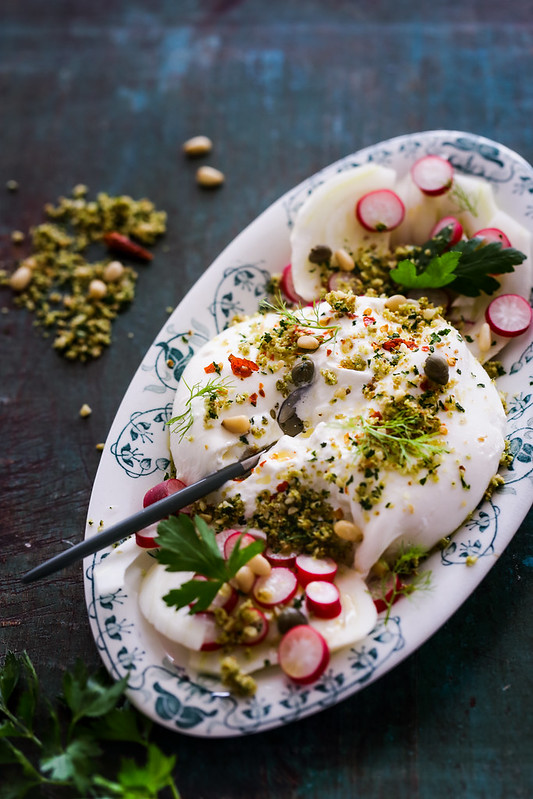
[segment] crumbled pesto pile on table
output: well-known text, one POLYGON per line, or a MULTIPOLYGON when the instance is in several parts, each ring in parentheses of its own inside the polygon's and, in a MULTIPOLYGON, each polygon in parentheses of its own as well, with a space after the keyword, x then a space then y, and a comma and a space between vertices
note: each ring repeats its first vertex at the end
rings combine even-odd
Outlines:
POLYGON ((89 199, 87 186, 79 185, 73 189, 71 197, 60 197, 56 205, 47 204, 44 209, 47 220, 30 230, 31 248, 19 261, 15 273, 0 272, 0 285, 11 285, 15 293, 14 302, 17 307, 24 308, 35 315, 35 325, 43 329, 45 336, 53 335, 53 347, 69 360, 85 361, 99 357, 111 342, 112 322, 134 299, 137 272, 124 262, 129 256, 128 252, 110 253, 106 246, 98 260, 89 261, 87 250, 105 247, 104 236, 111 233, 127 237, 133 244, 152 245, 166 230, 166 212, 157 210, 149 199, 135 200, 128 196, 112 197, 105 193, 99 193, 94 200, 89 199))

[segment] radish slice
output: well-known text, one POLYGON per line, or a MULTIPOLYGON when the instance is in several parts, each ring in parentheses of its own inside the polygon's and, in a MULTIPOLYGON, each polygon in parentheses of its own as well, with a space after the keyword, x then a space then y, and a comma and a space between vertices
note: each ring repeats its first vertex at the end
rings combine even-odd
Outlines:
POLYGON ((312 613, 321 618, 329 619, 334 618, 340 615, 342 609, 341 605, 340 592, 335 584, 322 580, 309 582, 305 588, 306 602, 307 609, 312 613))
POLYGON ((264 608, 271 608, 280 604, 285 604, 291 600, 296 593, 298 586, 298 582, 296 576, 290 569, 283 567, 277 567, 272 569, 269 575, 259 577, 255 582, 252 591, 255 601, 264 608))
POLYGON ((388 189, 379 189, 367 193, 358 200, 355 211, 357 219, 364 228, 373 232, 383 232, 392 230, 400 225, 405 215, 405 207, 399 196, 394 192, 388 189))
POLYGON ((316 680, 323 674, 329 663, 330 655, 328 646, 322 635, 310 625, 300 625, 290 629, 281 639, 278 649, 279 664, 284 673, 295 683, 303 685, 311 683, 316 680))
POLYGON ((135 537, 137 545, 145 549, 159 548, 159 544, 155 540, 158 534, 157 529, 159 523, 155 523, 135 533, 135 537))
POLYGON ((263 612, 256 608, 251 608, 247 611, 247 624, 243 631, 243 635, 241 643, 246 646, 255 646, 264 640, 268 632, 269 626, 268 620, 263 612), (248 614, 254 618, 249 619, 248 614))
POLYGON ((390 608, 391 604, 395 604, 399 600, 401 596, 399 592, 404 586, 402 582, 397 574, 392 574, 384 580, 379 580, 369 586, 369 590, 374 602, 377 612, 380 613, 390 608))
POLYGON ((296 552, 290 552, 285 553, 279 552, 274 552, 269 546, 263 554, 273 567, 279 566, 277 567, 283 566, 289 568, 293 567, 296 559, 296 552))
POLYGON ((247 533, 243 533, 242 531, 235 531, 224 541, 224 558, 229 558, 233 550, 240 540, 240 549, 244 548, 250 544, 255 542, 256 539, 251 535, 247 533))
POLYGON ((204 637, 203 642, 200 648, 201 651, 213 651, 221 648, 222 645, 217 641, 220 631, 217 626, 214 614, 209 611, 204 611, 195 615, 195 619, 204 626, 204 637))
POLYGON ((475 233, 472 238, 482 238, 485 243, 501 243, 502 248, 508 248, 512 246, 510 240, 504 232, 497 228, 484 228, 475 233))
POLYGON ((352 291, 352 293, 357 294, 362 291, 362 283, 360 279, 356 274, 348 272, 339 271, 331 274, 328 280, 328 291, 352 291))
MULTIPOLYGON (((177 492, 186 487, 185 483, 178 479, 172 478, 161 482, 149 489, 144 496, 143 503, 143 507, 146 507, 168 496, 177 492)), ((181 512, 185 512, 183 509, 181 512)))
POLYGON ((323 580, 333 582, 337 571, 337 563, 331 558, 315 558, 309 555, 301 554, 296 557, 296 569, 299 583, 303 588, 312 581, 323 580))
POLYGON ((295 289, 292 274, 292 267, 290 263, 283 269, 280 282, 280 286, 282 291, 291 303, 305 305, 306 301, 298 295, 295 289))
POLYGON ((533 314, 532 309, 527 300, 516 294, 502 294, 492 300, 486 310, 485 317, 492 331, 499 335, 507 337, 514 337, 522 334, 527 331, 530 326, 533 314))
POLYGON ((434 238, 443 230, 448 227, 451 227, 451 235, 448 244, 448 248, 458 243, 461 239, 463 235, 463 227, 459 221, 454 216, 446 216, 439 220, 430 232, 429 237, 430 239, 434 238))
POLYGON ((411 168, 411 175, 414 182, 423 193, 430 196, 435 196, 443 194, 451 188, 453 181, 453 176, 454 172, 453 167, 449 161, 439 156, 433 155, 427 155, 415 162, 411 168))

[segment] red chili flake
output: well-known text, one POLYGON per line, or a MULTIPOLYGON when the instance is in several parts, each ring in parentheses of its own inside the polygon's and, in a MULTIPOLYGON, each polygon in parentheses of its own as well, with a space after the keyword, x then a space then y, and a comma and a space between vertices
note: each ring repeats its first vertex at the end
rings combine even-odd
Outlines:
POLYGON ((420 348, 420 349, 425 352, 426 352, 430 351, 430 347, 427 345, 425 345, 420 348))
POLYGON ((265 396, 264 386, 263 383, 259 383, 259 395, 264 398, 265 396))
POLYGON ((372 409, 371 411, 370 409, 369 416, 371 416, 373 418, 380 419, 380 421, 383 417, 381 412, 377 410, 372 409))
POLYGON ((266 459, 262 461, 258 464, 259 467, 263 467, 265 465, 266 461, 266 459))
POLYGON ((149 251, 139 245, 126 236, 115 231, 104 234, 103 239, 108 248, 141 260, 150 261, 153 259, 153 254, 149 251))
POLYGON ((327 349, 326 352, 327 356, 330 356, 332 352, 332 350, 331 349, 327 349))
POLYGON ((401 344, 405 344, 410 350, 416 348, 416 343, 411 340, 408 341, 398 337, 396 338, 390 339, 382 343, 382 347, 388 351, 391 351, 400 347, 401 344))
POLYGON ((429 382, 426 377, 423 377, 421 381, 420 382, 420 387, 423 392, 430 390, 431 387, 429 382))
POLYGON ((214 361, 204 368, 204 372, 208 374, 217 372, 219 375, 222 369, 223 365, 222 363, 218 364, 217 365, 214 361))
POLYGON ((251 403, 253 407, 256 407, 257 403, 258 396, 257 393, 252 393, 249 398, 251 403))
POLYGON ((277 493, 280 493, 286 491, 289 487, 289 483, 286 481, 282 481, 277 485, 276 489, 277 493))
POLYGON ((363 322, 365 326, 366 327, 367 327, 371 324, 374 324, 375 322, 375 318, 370 316, 363 316, 363 322))
POLYGON ((250 377, 253 371, 258 371, 259 367, 255 362, 235 356, 231 353, 228 359, 231 365, 231 368, 234 375, 243 378, 250 377))

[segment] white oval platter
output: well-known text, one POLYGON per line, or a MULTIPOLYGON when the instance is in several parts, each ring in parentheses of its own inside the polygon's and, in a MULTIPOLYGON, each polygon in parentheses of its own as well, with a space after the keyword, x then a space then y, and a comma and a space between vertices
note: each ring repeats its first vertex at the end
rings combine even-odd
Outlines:
MULTIPOLYGON (((426 567, 432 571, 431 589, 398 601, 386 625, 381 617, 369 636, 355 646, 335 654, 321 680, 303 688, 290 683, 276 667, 266 670, 258 678, 258 691, 252 699, 237 699, 211 680, 191 675, 177 657, 169 658, 163 644, 139 613, 136 589, 149 554, 135 561, 126 571, 126 578, 97 591, 93 570, 110 552, 109 548, 84 561, 85 592, 89 618, 96 645, 108 672, 115 678, 129 677, 128 697, 145 715, 171 730, 202 737, 240 736, 280 726, 334 705, 378 679, 412 653, 447 621, 488 573, 523 521, 532 502, 533 452, 533 332, 510 342, 502 357, 508 373, 498 382, 508 399, 508 434, 514 461, 504 473, 505 486, 482 505, 455 535, 448 548, 432 557, 426 567)), ((89 505, 86 538, 140 509, 145 490, 162 480, 169 464, 166 422, 170 417, 175 389, 184 368, 194 352, 223 327, 234 314, 256 311, 271 273, 279 273, 290 259, 289 234, 297 208, 314 188, 339 171, 371 161, 395 168, 401 177, 422 154, 435 153, 447 157, 459 172, 482 177, 492 183, 498 205, 527 227, 533 217, 533 167, 506 147, 477 135, 456 131, 428 131, 394 138, 354 153, 312 176, 280 198, 241 233, 210 266, 172 314, 142 361, 123 399, 107 439, 89 505)))

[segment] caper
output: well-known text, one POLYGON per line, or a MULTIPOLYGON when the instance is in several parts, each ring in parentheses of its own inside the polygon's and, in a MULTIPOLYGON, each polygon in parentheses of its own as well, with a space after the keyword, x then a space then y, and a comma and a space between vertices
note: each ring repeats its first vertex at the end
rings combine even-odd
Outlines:
POLYGON ((313 361, 306 359, 296 363, 291 372, 291 378, 293 383, 297 386, 301 386, 310 383, 313 378, 315 369, 313 361))
POLYGON ((332 255, 332 249, 326 245, 320 244, 313 247, 310 252, 308 256, 309 262, 317 264, 329 263, 332 255))
POLYGON ((427 358, 424 365, 424 373, 429 380, 440 385, 446 385, 449 380, 449 367, 445 358, 440 355, 432 353, 427 358))
POLYGON ((294 607, 287 607, 282 610, 277 618, 277 624, 280 634, 284 634, 293 627, 308 623, 306 616, 298 609, 294 607))

